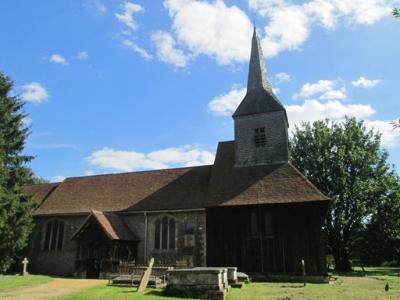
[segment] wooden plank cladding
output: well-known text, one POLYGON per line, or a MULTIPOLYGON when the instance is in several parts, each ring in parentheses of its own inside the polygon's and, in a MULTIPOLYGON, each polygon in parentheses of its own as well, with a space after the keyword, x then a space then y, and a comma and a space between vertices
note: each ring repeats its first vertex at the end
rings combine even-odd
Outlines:
POLYGON ((327 206, 323 203, 306 203, 308 204, 284 205, 286 204, 211 208, 207 209, 207 266, 237 266, 240 271, 252 274, 276 274, 301 275, 301 260, 305 259, 307 275, 326 275, 322 228, 327 206))

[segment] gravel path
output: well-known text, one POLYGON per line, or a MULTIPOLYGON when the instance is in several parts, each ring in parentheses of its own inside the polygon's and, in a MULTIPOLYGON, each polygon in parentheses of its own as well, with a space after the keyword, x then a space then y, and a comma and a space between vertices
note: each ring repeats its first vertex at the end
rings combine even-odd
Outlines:
POLYGON ((75 279, 74 279, 57 278, 47 283, 42 284, 10 290, 0 291, 0 299, 15 300, 40 300, 59 299, 61 298, 77 292, 83 289, 85 289, 99 285, 103 285, 108 284, 106 280, 75 279))

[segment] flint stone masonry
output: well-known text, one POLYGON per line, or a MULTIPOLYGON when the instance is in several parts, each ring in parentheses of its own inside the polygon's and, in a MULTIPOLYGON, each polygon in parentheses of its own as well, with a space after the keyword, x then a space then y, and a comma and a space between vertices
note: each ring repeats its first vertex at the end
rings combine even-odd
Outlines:
POLYGON ((188 269, 172 270, 167 272, 167 285, 165 291, 166 295, 185 297, 220 300, 224 299, 229 288, 228 281, 228 272, 227 268, 209 268, 197 267, 199 268, 188 269))

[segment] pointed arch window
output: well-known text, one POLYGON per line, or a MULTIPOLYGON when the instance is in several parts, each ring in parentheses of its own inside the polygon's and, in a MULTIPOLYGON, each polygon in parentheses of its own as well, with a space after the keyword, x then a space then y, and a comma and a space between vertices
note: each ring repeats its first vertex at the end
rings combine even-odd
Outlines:
POLYGON ((174 218, 165 216, 164 217, 157 219, 155 223, 155 235, 154 248, 157 250, 176 250, 176 243, 175 239, 176 235, 176 222, 174 218))
POLYGON ((61 221, 56 219, 56 220, 49 221, 46 225, 45 230, 45 239, 43 247, 43 250, 53 251, 58 250, 62 250, 64 237, 64 222, 61 221))

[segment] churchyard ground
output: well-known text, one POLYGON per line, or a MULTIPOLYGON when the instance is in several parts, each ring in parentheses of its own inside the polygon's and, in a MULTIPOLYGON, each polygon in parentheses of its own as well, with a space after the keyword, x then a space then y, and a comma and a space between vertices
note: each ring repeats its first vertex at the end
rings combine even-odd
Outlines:
MULTIPOLYGON (((289 300, 321 299, 348 300, 358 299, 362 300, 393 299, 400 300, 400 268, 366 268, 365 276, 358 268, 355 272, 343 274, 334 274, 330 284, 309 284, 305 287, 298 283, 251 283, 240 289, 231 289, 228 294, 227 300, 237 300, 242 299, 247 300, 270 299, 289 300), (389 282, 390 290, 385 293, 384 286, 389 282)), ((172 300, 180 298, 164 297, 161 290, 149 289, 143 294, 135 293, 136 288, 106 286, 106 281, 100 281, 54 278, 42 276, 29 276, 32 286, 22 287, 16 283, 10 284, 9 276, 0 276, 0 299, 4 299, 4 290, 8 291, 9 299, 51 299, 74 300, 111 300, 115 299, 160 300, 172 300), (77 288, 68 290, 64 286, 64 294, 56 294, 56 283, 65 285, 65 282, 61 283, 60 280, 67 280, 77 288), (26 297, 15 297, 23 295, 26 297)))

